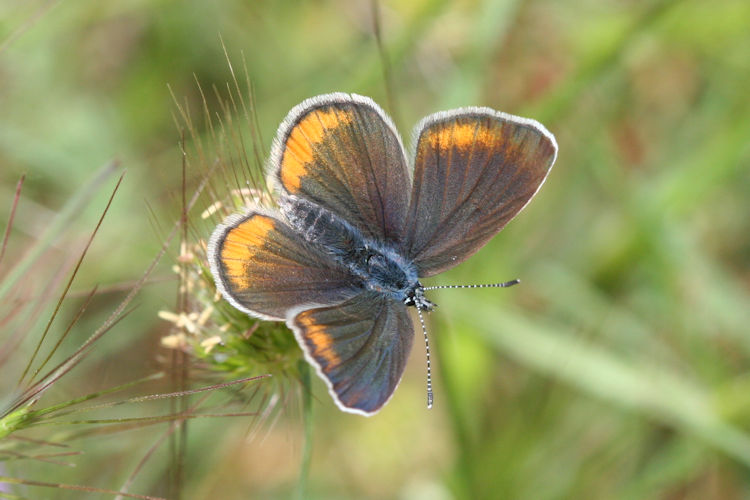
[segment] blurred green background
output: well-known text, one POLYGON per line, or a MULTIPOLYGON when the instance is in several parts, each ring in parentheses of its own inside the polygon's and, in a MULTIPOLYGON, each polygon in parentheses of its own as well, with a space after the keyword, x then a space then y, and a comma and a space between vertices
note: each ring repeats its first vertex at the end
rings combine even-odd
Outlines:
MULTIPOLYGON (((369 420, 337 411, 318 379, 314 383, 314 447, 307 492, 309 498, 750 499, 750 3, 744 0, 593 1, 383 1, 378 5, 394 96, 389 103, 370 1, 202 1, 134 0, 58 2, 0 0, 0 220, 7 221, 17 178, 27 176, 2 276, 63 205, 101 166, 118 159, 127 170, 124 183, 75 283, 73 291, 135 281, 153 258, 175 216, 180 192, 180 134, 169 89, 200 116, 201 100, 197 85, 224 87, 231 77, 221 40, 235 66, 245 59, 255 91, 260 132, 266 149, 286 111, 308 96, 339 90, 368 95, 389 109, 408 144, 411 128, 423 115, 461 105, 482 105, 541 120, 557 137, 561 153, 545 185, 525 211, 473 258, 428 284, 452 284, 521 279, 522 285, 506 290, 445 290, 430 297, 441 306, 428 319, 436 358, 435 409, 425 410, 425 352, 418 338, 404 381, 387 407, 369 420)), ((296 490, 303 443, 303 418, 291 408, 260 425, 252 419, 210 419, 191 424, 184 498, 287 498, 296 490)), ((170 328, 156 313, 175 306, 175 282, 150 284, 138 298, 138 308, 96 348, 76 378, 57 389, 62 399, 152 372, 167 355, 158 341, 170 328)), ((40 463, 4 464, 4 474, 118 489, 158 436, 158 429, 147 427, 119 439, 88 439, 74 467, 40 463)), ((107 184, 56 245, 46 266, 76 258, 112 187, 107 184)), ((137 478, 131 492, 163 494, 158 481, 169 456, 161 452, 137 478)), ((99 323, 119 300, 116 293, 98 296, 82 325, 99 323)), ((26 489, 27 498, 80 498, 75 491, 26 489)), ((50 283, 41 273, 29 278, 28 288, 41 291, 50 283)), ((155 277, 169 280, 174 250, 155 277)))

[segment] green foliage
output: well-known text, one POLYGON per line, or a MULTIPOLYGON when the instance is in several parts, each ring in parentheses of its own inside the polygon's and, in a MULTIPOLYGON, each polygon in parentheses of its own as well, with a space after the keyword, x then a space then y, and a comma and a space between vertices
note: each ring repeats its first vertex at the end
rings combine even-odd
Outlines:
MULTIPOLYGON (((557 136, 561 153, 549 179, 526 210, 472 259, 428 284, 452 284, 521 279, 521 285, 505 290, 442 290, 429 297, 441 306, 428 317, 437 373, 434 410, 424 409, 424 352, 418 341, 402 384, 385 410, 370 420, 340 413, 320 382, 313 377, 314 445, 304 488, 309 498, 525 498, 719 499, 747 497, 750 460, 750 216, 750 99, 750 4, 743 0, 555 1, 381 1, 382 35, 392 86, 392 113, 408 145, 410 127, 426 114, 454 106, 483 105, 541 120, 557 136)), ((195 285, 190 303, 180 308, 172 269, 162 267, 118 332, 91 352, 92 368, 77 379, 76 394, 96 393, 101 372, 118 383, 145 375, 154 362, 178 351, 160 348, 161 338, 173 336, 181 313, 192 322, 211 307, 197 335, 184 337, 183 351, 194 355, 195 376, 214 380, 273 373, 257 387, 265 396, 247 404, 262 414, 256 419, 191 421, 184 473, 183 498, 288 498, 297 488, 305 434, 299 402, 300 354, 284 326, 250 320, 215 297, 200 247, 223 213, 202 220, 201 213, 259 169, 279 121, 293 105, 312 95, 339 90, 369 95, 386 107, 388 103, 382 60, 372 34, 371 5, 367 1, 192 2, 86 1, 43 6, 44 2, 0 6, 0 166, 0 220, 7 220, 16 181, 25 171, 27 179, 8 253, 0 265, 0 277, 8 275, 46 225, 99 166, 118 158, 129 173, 72 292, 136 280, 159 249, 181 206, 181 133, 187 127, 188 195, 197 190, 219 155, 222 166, 189 213, 192 261, 182 262, 183 248, 168 257, 195 285), (221 39, 242 85, 244 60, 254 89, 258 128, 252 130, 238 101, 221 39), (283 412, 262 413, 276 397, 283 412), (167 83, 192 125, 175 108, 167 83), (158 311, 171 311, 170 321, 158 320, 158 311), (210 145, 200 154, 193 149, 201 141, 210 145)), ((107 453, 92 445, 76 467, 25 462, 23 467, 59 481, 118 489, 159 434, 109 442, 107 453)), ((101 205, 65 223, 65 240, 51 234, 47 263, 70 260, 77 235, 88 233, 101 205)), ((73 336, 80 342, 111 312, 114 295, 95 299, 73 336)), ((169 458, 165 452, 136 478, 137 490, 164 494, 160 480, 169 458)), ((28 280, 29 292, 43 293, 39 283, 58 283, 41 277, 28 280)), ((24 344, 8 367, 22 366, 30 350, 24 344)), ((66 395, 70 385, 52 389, 66 395)), ((0 324, 2 342, 9 329, 0 324)))

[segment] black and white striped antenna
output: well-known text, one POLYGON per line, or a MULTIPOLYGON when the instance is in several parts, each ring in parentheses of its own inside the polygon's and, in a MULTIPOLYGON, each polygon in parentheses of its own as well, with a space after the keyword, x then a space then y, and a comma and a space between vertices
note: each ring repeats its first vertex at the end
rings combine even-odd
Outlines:
POLYGON ((431 377, 431 366, 429 345, 427 332, 425 322, 422 314, 422 310, 420 306, 416 307, 424 336, 426 353, 427 373, 427 408, 431 409, 433 405, 433 397, 431 377))
MULTIPOLYGON (((433 405, 433 396, 431 376, 431 368, 430 353, 428 337, 426 326, 422 312, 422 308, 417 302, 416 307, 424 336, 427 368, 427 408, 431 409, 433 405)), ((513 280, 501 283, 463 285, 445 285, 424 287, 423 291, 439 289, 483 288, 503 288, 512 286, 521 282, 518 278, 513 280)))
POLYGON ((449 289, 472 288, 495 288, 499 287, 503 288, 512 286, 521 282, 518 278, 513 280, 501 283, 482 284, 462 285, 445 285, 424 287, 424 291, 439 289, 449 289))

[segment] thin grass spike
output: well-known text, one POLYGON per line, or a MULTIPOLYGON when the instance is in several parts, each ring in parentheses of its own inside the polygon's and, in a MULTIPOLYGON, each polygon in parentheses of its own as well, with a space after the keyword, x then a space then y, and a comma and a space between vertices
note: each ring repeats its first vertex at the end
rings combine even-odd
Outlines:
MULTIPOLYGON (((53 323, 59 312, 63 302, 72 284, 95 237, 99 230, 106 215, 123 180, 125 173, 122 173, 119 178, 96 225, 83 250, 60 297, 36 347, 25 368, 18 382, 20 386, 26 377, 53 323)), ((51 356, 48 356, 46 360, 33 372, 32 379, 43 369, 46 362, 51 356)), ((55 347, 59 346, 59 342, 55 347)))
POLYGON ((0 263, 1 263, 5 254, 9 238, 12 228, 23 184, 25 180, 25 175, 22 175, 17 184, 7 226, 4 234, 0 251, 0 263))

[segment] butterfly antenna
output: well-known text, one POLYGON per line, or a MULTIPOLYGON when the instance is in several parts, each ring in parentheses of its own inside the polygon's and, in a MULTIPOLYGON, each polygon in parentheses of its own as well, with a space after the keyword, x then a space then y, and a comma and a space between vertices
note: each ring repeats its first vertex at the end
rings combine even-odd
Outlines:
POLYGON ((433 405, 433 397, 431 377, 431 371, 430 352, 427 332, 424 319, 422 313, 422 309, 419 307, 417 307, 417 311, 421 325, 424 337, 425 343, 426 354, 427 372, 427 408, 431 409, 433 405))
POLYGON ((516 279, 501 283, 482 284, 462 285, 448 285, 434 286, 424 287, 424 290, 445 289, 472 288, 488 288, 505 287, 509 287, 520 283, 520 279, 516 279))

